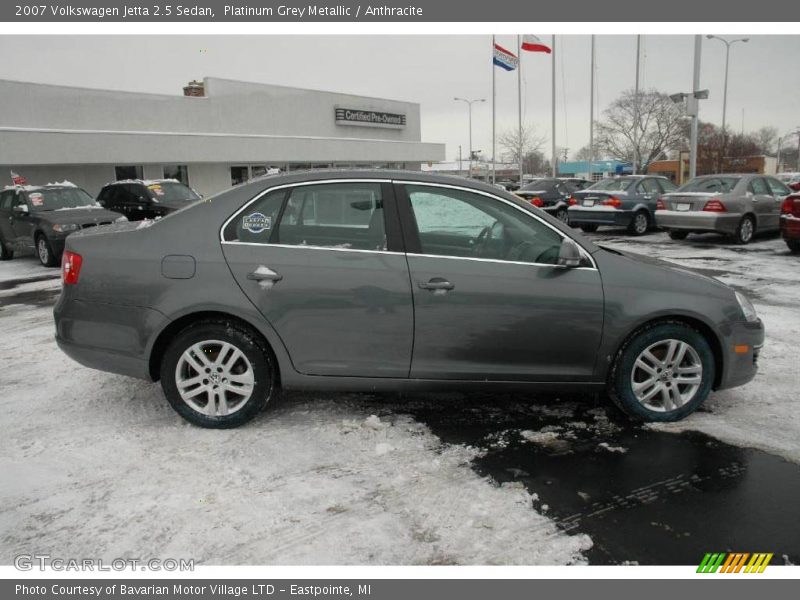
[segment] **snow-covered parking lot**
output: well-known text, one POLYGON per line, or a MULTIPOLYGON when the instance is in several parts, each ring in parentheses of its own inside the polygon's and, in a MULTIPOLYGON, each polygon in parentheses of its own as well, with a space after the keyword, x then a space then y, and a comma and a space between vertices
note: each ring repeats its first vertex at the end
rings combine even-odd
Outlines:
POLYGON ((75 364, 58 350, 53 339, 52 306, 60 287, 57 270, 48 270, 26 257, 0 264, 0 399, 3 415, 0 427, 0 563, 10 564, 16 554, 38 552, 63 557, 185 557, 203 564, 567 564, 594 562, 670 563, 687 553, 683 561, 696 564, 695 547, 722 550, 729 545, 765 542, 758 548, 794 562, 800 554, 797 497, 800 487, 800 417, 797 413, 797 345, 800 341, 800 257, 790 255, 782 241, 767 237, 742 248, 707 235, 676 243, 660 232, 637 238, 604 230, 592 236, 599 242, 701 269, 750 294, 765 322, 768 335, 757 378, 747 386, 712 395, 705 409, 679 424, 633 428, 595 399, 510 396, 417 395, 413 397, 289 394, 247 426, 232 431, 205 430, 188 425, 169 408, 158 385, 93 371, 75 364), (714 527, 714 514, 696 508, 710 503, 732 507, 718 518, 738 519, 740 535, 732 534, 732 525, 714 527), (625 523, 636 523, 642 539, 619 539, 625 523), (696 515, 697 521, 686 521, 676 508, 696 515))

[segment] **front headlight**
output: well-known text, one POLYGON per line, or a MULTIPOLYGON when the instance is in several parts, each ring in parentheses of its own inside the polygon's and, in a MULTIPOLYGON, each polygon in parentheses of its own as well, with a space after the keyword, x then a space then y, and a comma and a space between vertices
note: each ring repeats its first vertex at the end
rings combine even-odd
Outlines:
POLYGON ((128 221, 127 217, 123 215, 114 220, 115 223, 126 222, 128 221))
POLYGON ((735 292, 735 295, 746 321, 750 322, 754 322, 758 320, 758 316, 756 311, 751 301, 745 296, 739 292, 735 292))
POLYGON ((54 224, 52 227, 53 230, 60 233, 66 233, 77 230, 80 228, 78 224, 54 224))

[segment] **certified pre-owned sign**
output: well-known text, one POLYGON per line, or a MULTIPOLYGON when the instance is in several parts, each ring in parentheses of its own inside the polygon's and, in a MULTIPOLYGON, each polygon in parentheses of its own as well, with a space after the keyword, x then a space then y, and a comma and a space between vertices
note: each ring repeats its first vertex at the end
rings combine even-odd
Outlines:
POLYGON ((342 107, 335 107, 335 119, 337 124, 344 125, 355 125, 375 127, 403 128, 406 124, 406 114, 394 113, 381 111, 357 109, 342 107))

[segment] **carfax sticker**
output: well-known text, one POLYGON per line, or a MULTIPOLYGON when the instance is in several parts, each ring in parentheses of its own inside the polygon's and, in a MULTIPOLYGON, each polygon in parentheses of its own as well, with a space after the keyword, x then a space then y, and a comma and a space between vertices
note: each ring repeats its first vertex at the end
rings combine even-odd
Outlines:
POLYGON ((39 193, 31 193, 29 196, 30 201, 33 206, 42 206, 44 202, 43 194, 39 193))
POLYGON ((257 234, 271 229, 271 224, 272 218, 259 212, 257 212, 245 216, 243 219, 243 228, 252 233, 257 234))
POLYGON ((149 185, 148 188, 149 189, 157 195, 159 196, 163 196, 164 192, 161 186, 157 184, 152 184, 154 185, 149 185))

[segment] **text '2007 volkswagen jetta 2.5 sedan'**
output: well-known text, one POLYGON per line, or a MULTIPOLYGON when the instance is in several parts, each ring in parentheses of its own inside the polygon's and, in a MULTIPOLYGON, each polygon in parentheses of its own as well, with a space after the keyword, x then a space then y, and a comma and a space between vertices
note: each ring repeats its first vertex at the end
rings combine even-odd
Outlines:
POLYGON ((266 177, 210 197, 147 226, 133 223, 82 231, 68 238, 63 264, 64 287, 55 309, 58 344, 69 356, 90 367, 161 382, 168 401, 183 418, 205 427, 232 427, 250 420, 280 388, 363 391, 451 389, 606 390, 613 401, 634 418, 656 421, 678 420, 695 410, 712 390, 742 385, 753 378, 765 331, 749 300, 718 281, 659 262, 598 247, 552 217, 496 187, 457 178, 409 172, 371 171, 318 171, 266 177))

